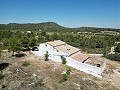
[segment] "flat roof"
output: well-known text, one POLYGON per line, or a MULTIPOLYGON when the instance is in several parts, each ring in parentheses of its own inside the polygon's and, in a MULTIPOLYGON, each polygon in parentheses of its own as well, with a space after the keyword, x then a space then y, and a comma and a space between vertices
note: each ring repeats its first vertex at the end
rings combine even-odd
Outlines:
POLYGON ((89 56, 85 54, 79 54, 81 53, 77 54, 73 56, 70 56, 75 60, 82 62, 90 58, 89 57, 89 56))
POLYGON ((63 44, 65 45, 62 45, 55 47, 58 51, 61 51, 70 55, 71 55, 80 51, 80 49, 79 49, 67 44, 63 44))
POLYGON ((66 43, 60 40, 53 40, 55 41, 45 42, 48 44, 54 47, 66 44, 66 43))

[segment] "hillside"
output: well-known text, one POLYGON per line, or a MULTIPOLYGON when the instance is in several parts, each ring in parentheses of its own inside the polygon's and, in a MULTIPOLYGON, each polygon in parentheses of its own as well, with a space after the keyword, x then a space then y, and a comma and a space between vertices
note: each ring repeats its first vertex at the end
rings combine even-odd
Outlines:
POLYGON ((0 24, 0 29, 3 30, 55 30, 53 29, 59 30, 65 27, 60 26, 57 24, 53 22, 46 22, 44 23, 30 23, 22 24, 14 23, 4 24, 0 24))
POLYGON ((73 28, 69 28, 61 26, 54 22, 44 22, 42 23, 27 23, 23 24, 15 23, 4 24, 0 24, 0 30, 42 30, 46 31, 59 32, 74 32, 85 31, 96 32, 97 30, 97 32, 105 30, 111 30, 109 31, 115 30, 116 31, 120 31, 120 29, 116 29, 106 28, 101 28, 89 27, 85 27, 73 28))
MULTIPOLYGON (((117 68, 119 68, 119 63, 117 62, 107 60, 108 61, 107 66, 102 74, 103 78, 98 78, 93 76, 77 70, 73 68, 61 64, 53 61, 54 60, 44 61, 44 58, 40 57, 34 55, 29 52, 21 52, 26 54, 26 56, 22 57, 11 57, 10 59, 11 53, 4 53, 5 57, 0 58, 0 65, 1 63, 0 71, 1 69, 0 78, 0 90, 119 90, 120 88, 119 79, 120 81, 119 75, 120 74, 116 72, 117 68), (66 70, 70 69, 71 70, 70 75, 69 75, 67 80, 62 83, 58 83, 61 79, 63 74, 62 73, 66 71, 66 70), (23 63, 25 62, 29 62, 29 66, 24 66, 23 63), (3 65, 5 66, 2 66, 3 65)), ((93 57, 93 59, 100 58, 98 59, 106 60, 106 59, 102 57, 93 57)))

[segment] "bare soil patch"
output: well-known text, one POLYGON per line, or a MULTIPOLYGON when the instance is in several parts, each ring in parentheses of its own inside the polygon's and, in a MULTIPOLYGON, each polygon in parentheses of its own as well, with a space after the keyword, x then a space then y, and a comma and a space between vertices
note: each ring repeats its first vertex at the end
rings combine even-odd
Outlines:
POLYGON ((13 90, 118 90, 120 89, 119 78, 120 80, 119 75, 115 74, 113 70, 119 68, 120 64, 120 63, 112 61, 110 61, 106 59, 101 57, 96 57, 105 60, 107 60, 107 66, 104 72, 103 73, 103 78, 98 78, 88 74, 82 72, 75 69, 59 63, 55 62, 51 60, 47 61, 44 61, 44 58, 39 57, 32 54, 28 52, 26 52, 26 56, 18 58, 19 57, 10 57, 9 59, 9 52, 7 56, 7 53, 3 59, 2 57, 0 61, 1 63, 4 62, 9 63, 9 66, 2 70, 2 73, 5 77, 1 79, 0 80, 0 89, 3 90, 8 90, 6 89, 13 90), (64 83, 59 83, 60 78, 61 80, 62 74, 60 74, 68 69, 69 68, 71 68, 71 72, 67 80, 68 81, 62 82, 64 83), (29 61, 30 65, 26 67, 21 65, 23 64, 22 63, 26 61, 29 61))

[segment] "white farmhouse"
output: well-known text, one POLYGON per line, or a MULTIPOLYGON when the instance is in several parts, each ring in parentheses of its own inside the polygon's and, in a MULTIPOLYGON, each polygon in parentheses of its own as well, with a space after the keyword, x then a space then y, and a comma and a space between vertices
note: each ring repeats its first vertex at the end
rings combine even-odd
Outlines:
POLYGON ((49 59, 50 59, 54 60, 58 62, 62 62, 61 57, 62 56, 66 59, 67 63, 66 63, 67 65, 82 71, 93 75, 96 76, 101 77, 101 73, 102 73, 104 69, 106 64, 105 62, 103 63, 102 64, 97 62, 97 64, 95 64, 99 66, 92 65, 91 62, 91 61, 88 55, 82 54, 80 49, 79 49, 67 44, 64 42, 60 40, 56 40, 54 41, 47 42, 45 43, 41 43, 38 48, 39 48, 39 51, 33 51, 32 50, 33 54, 40 56, 44 56, 44 55, 47 51, 49 55, 49 59))

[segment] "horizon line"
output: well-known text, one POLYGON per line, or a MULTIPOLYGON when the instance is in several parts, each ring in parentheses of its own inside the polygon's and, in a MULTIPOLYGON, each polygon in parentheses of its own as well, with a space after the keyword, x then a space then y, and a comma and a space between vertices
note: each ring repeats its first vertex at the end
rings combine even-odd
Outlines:
POLYGON ((107 27, 103 27, 91 26, 84 26, 74 27, 64 26, 60 24, 53 21, 48 21, 44 22, 12 22, 4 23, 0 23, 1 24, 6 24, 4 25, 11 24, 34 24, 47 23, 54 23, 58 24, 58 25, 63 27, 66 28, 78 28, 86 27, 90 28, 88 27, 93 28, 100 28, 113 29, 120 29, 120 28, 107 27))

